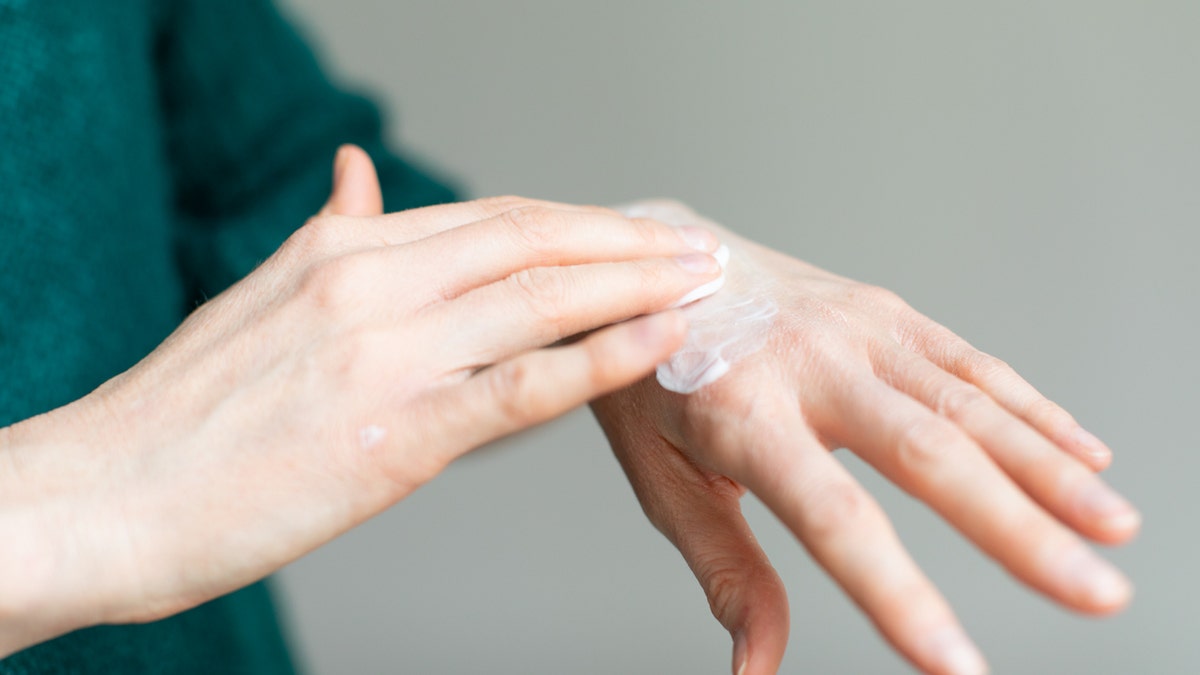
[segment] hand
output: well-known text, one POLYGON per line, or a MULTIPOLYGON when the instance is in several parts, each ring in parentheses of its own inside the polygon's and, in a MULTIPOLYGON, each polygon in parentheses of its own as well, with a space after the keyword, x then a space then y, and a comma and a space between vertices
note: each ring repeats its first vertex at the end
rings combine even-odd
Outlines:
POLYGON ((540 423, 643 376, 681 343, 686 326, 678 312, 665 312, 606 328, 568 346, 543 349, 562 338, 662 310, 719 274, 712 235, 682 232, 651 220, 629 220, 614 213, 506 198, 440 206, 384 216, 373 167, 363 151, 348 147, 339 156, 335 189, 328 205, 247 278, 194 312, 162 345, 135 367, 70 405, 0 432, 0 655, 85 625, 152 620, 175 613, 261 578, 407 496, 463 453, 501 436, 540 423))
MULTIPOLYGON (((846 446, 902 488, 923 501, 1021 581, 1067 607, 1090 614, 1110 613, 1127 604, 1132 588, 1122 575, 1092 552, 1075 533, 1108 545, 1128 541, 1139 527, 1139 515, 1094 474, 1111 460, 1109 449, 997 359, 981 353, 943 327, 914 311, 891 292, 845 279, 749 242, 709 223, 735 251, 733 264, 754 275, 779 308, 765 348, 735 364, 726 376, 686 397, 663 390, 652 378, 595 402, 593 407, 650 521, 680 549, 708 596, 714 614, 735 638, 733 670, 739 675, 774 673, 781 662, 788 635, 788 606, 783 586, 740 513, 739 499, 748 487, 782 520, 896 649, 926 673, 983 673, 986 664, 962 630, 946 602, 905 552, 880 507, 829 453, 846 446)), ((681 205, 661 202, 656 208, 683 213, 681 221, 701 220, 681 205)))

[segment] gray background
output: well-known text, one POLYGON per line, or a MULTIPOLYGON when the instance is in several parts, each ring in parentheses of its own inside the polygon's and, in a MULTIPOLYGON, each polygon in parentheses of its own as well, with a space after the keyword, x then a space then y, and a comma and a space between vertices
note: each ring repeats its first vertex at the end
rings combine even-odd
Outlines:
MULTIPOLYGON (((394 139, 466 181, 475 195, 512 193, 600 204, 652 195, 675 196, 753 237, 838 272, 893 288, 917 307, 1016 367, 1113 446, 1118 454, 1108 478, 1141 506, 1147 522, 1137 542, 1110 554, 1139 585, 1136 603, 1121 617, 1100 622, 1070 615, 1018 586, 931 515, 845 453, 839 453, 883 503, 918 560, 947 594, 999 673, 1200 673, 1195 613, 1200 558, 1194 536, 1198 468, 1195 246, 1200 174, 1200 2, 746 2, 289 0, 338 75, 376 92, 392 113, 394 139)), ((680 557, 645 521, 600 433, 585 412, 468 458, 390 512, 285 570, 282 577, 302 650, 317 673, 725 673, 730 644, 680 557)), ((747 497, 745 507, 789 588, 794 622, 784 673, 908 672, 761 505, 747 497)))

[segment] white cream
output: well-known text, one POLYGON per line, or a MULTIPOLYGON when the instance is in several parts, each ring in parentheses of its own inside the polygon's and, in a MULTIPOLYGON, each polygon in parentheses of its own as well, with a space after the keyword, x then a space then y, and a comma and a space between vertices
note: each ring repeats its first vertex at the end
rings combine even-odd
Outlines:
MULTIPOLYGON (((755 288, 752 274, 732 274, 730 268, 737 256, 723 243, 713 254, 722 267, 723 273, 719 278, 692 291, 677 302, 690 324, 684 345, 672 355, 668 361, 656 369, 657 380, 665 389, 684 394, 691 393, 719 379, 732 369, 737 361, 763 348, 778 309, 767 293, 755 288)), ((707 221, 684 206, 671 202, 639 202, 617 208, 628 217, 650 218, 675 226, 704 226, 707 221)))

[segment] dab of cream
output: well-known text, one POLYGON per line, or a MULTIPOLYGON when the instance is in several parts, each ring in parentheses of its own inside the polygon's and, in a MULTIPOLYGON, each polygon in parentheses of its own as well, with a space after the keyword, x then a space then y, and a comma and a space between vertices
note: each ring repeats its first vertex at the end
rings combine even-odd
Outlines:
POLYGON ((386 437, 387 433, 386 429, 380 426, 374 425, 369 425, 359 429, 359 439, 360 445, 364 450, 369 449, 377 445, 386 437))
MULTIPOLYGON (((722 268, 722 274, 719 278, 692 291, 677 302, 689 324, 688 334, 683 346, 656 369, 657 380, 665 389, 682 394, 692 393, 724 376, 737 361, 762 349, 767 343, 778 308, 768 292, 755 282, 757 270, 731 269, 731 263, 744 264, 728 246, 722 244, 713 254, 722 268)), ((648 201, 617 207, 627 217, 652 218, 673 226, 704 226, 707 220, 676 202, 648 201)))

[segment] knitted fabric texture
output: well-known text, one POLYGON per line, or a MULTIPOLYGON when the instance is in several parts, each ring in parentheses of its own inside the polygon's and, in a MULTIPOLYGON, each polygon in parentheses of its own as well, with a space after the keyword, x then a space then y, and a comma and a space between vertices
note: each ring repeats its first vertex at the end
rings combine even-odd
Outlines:
MULTIPOLYGON (((341 142, 361 144, 376 159, 389 211, 452 200, 451 190, 385 149, 377 110, 366 100, 331 87, 305 44, 266 0, 0 0, 0 427, 76 400, 149 353, 197 303, 236 281, 267 256, 324 201, 329 191, 333 153, 341 142)), ((0 673, 285 673, 294 671, 267 587, 260 583, 166 620, 143 625, 98 627, 75 632, 0 660, 0 673)))

